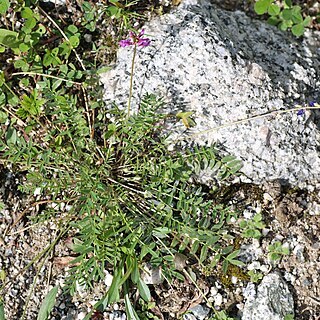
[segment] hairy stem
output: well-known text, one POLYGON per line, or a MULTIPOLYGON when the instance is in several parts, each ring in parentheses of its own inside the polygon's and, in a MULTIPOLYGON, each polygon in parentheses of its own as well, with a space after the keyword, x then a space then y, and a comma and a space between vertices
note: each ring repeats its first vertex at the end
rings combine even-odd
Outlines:
POLYGON ((128 102, 127 117, 131 116, 130 115, 131 103, 133 87, 133 82, 134 70, 134 66, 135 60, 137 49, 136 45, 135 43, 134 48, 132 62, 131 68, 130 83, 129 95, 128 102))
MULTIPOLYGON (((315 106, 303 106, 299 105, 293 108, 288 109, 284 110, 277 110, 269 111, 265 113, 253 116, 224 124, 213 128, 198 132, 191 135, 188 137, 192 138, 199 135, 219 130, 225 128, 241 124, 252 121, 253 120, 265 118, 270 116, 274 116, 291 112, 295 112, 300 110, 303 109, 305 110, 320 109, 320 105, 319 104, 315 104, 315 106)), ((177 139, 174 142, 185 139, 185 137, 181 137, 177 139)))

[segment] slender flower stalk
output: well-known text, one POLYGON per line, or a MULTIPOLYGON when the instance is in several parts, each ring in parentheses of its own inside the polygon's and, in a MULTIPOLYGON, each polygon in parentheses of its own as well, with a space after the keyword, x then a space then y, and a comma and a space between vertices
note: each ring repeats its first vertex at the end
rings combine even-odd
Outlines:
POLYGON ((129 95, 128 102, 127 113, 127 117, 131 116, 130 115, 131 101, 132 97, 133 85, 133 81, 134 67, 136 54, 137 50, 137 46, 135 45, 134 44, 133 52, 132 63, 131 67, 130 82, 129 95))
POLYGON ((133 55, 131 69, 130 81, 129 96, 128 100, 127 117, 131 116, 130 115, 131 103, 133 87, 133 83, 134 67, 137 49, 137 46, 141 47, 145 47, 150 45, 151 40, 148 38, 143 38, 144 33, 144 29, 142 29, 138 35, 135 31, 130 31, 129 34, 129 38, 124 40, 120 40, 119 45, 122 47, 133 46, 133 55))
MULTIPOLYGON (((297 115, 299 116, 303 116, 305 113, 305 109, 300 109, 299 111, 298 109, 297 115)), ((316 107, 316 105, 319 106, 315 101, 311 101, 313 102, 309 102, 309 106, 312 107, 316 107)))

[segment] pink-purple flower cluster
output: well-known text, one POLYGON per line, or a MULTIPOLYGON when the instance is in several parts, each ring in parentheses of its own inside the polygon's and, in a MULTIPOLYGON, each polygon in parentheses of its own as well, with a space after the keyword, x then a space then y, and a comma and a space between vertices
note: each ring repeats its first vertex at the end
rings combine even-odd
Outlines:
POLYGON ((125 47, 133 45, 137 45, 141 47, 145 47, 150 45, 151 40, 148 38, 143 38, 144 32, 145 32, 143 28, 138 35, 136 32, 132 31, 129 32, 129 39, 123 40, 120 41, 119 44, 121 47, 125 47))

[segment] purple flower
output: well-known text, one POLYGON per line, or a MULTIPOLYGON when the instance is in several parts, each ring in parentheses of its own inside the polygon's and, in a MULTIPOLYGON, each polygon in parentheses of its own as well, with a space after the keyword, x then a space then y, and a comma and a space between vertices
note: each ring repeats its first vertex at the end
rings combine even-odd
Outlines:
POLYGON ((133 45, 133 43, 131 39, 127 39, 125 40, 121 40, 119 43, 119 44, 121 47, 125 47, 128 46, 133 45))
POLYGON ((140 46, 145 47, 150 45, 151 41, 149 38, 140 38, 137 44, 139 45, 137 46, 140 46))
POLYGON ((129 31, 129 39, 123 40, 120 41, 119 44, 121 47, 125 47, 133 45, 137 45, 141 47, 145 47, 150 45, 151 41, 149 38, 143 38, 144 33, 144 29, 142 29, 139 34, 133 31, 129 31))
POLYGON ((298 116, 301 116, 305 114, 305 110, 304 109, 300 109, 297 113, 298 116))
POLYGON ((315 107, 315 103, 317 102, 313 101, 311 102, 309 102, 309 106, 311 107, 315 107))

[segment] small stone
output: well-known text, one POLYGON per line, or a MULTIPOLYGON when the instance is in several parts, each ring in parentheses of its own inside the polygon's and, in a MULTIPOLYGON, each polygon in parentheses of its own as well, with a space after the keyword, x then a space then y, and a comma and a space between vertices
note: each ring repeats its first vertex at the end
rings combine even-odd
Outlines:
POLYGON ((89 43, 93 42, 92 41, 92 35, 90 34, 85 34, 84 36, 84 40, 89 43))
POLYGON ((217 295, 218 291, 219 290, 215 287, 211 287, 210 290, 211 295, 213 296, 217 295))
POLYGON ((107 287, 110 287, 112 283, 113 279, 113 276, 107 271, 105 271, 106 276, 105 277, 104 282, 107 287))
POLYGON ((66 211, 70 211, 71 210, 73 206, 69 205, 66 205, 65 208, 66 211))
POLYGON ((18 290, 13 289, 11 290, 10 291, 10 295, 14 297, 16 297, 18 293, 18 290))
POLYGON ((183 320, 197 320, 197 319, 192 313, 188 313, 183 316, 183 320))
POLYGON ((219 292, 214 298, 214 305, 217 306, 221 306, 222 302, 223 302, 223 298, 221 294, 219 292))
POLYGON ((255 261, 251 263, 247 266, 247 268, 249 271, 252 270, 256 270, 260 269, 260 264, 261 266, 260 262, 256 261, 255 261))
POLYGON ((304 250, 304 246, 302 245, 297 245, 293 250, 293 254, 295 254, 297 258, 298 262, 302 263, 305 262, 305 259, 303 254, 304 250))
POLYGON ((42 188, 38 187, 34 190, 34 194, 32 195, 37 196, 41 194, 41 189, 42 188))
POLYGON ((180 271, 184 270, 186 266, 187 258, 186 256, 180 253, 176 253, 174 257, 174 260, 175 268, 180 271))
POLYGON ((260 247, 260 243, 258 239, 252 239, 252 244, 255 248, 259 248, 260 247))
POLYGON ((231 223, 235 223, 237 220, 236 221, 235 217, 231 217, 230 222, 231 223))
POLYGON ((270 267, 267 265, 262 265, 260 268, 261 272, 266 273, 269 271, 270 267))
POLYGON ((109 319, 112 320, 126 320, 126 316, 125 313, 124 313, 120 311, 114 311, 110 313, 109 319))
POLYGON ((234 285, 235 284, 238 282, 238 278, 234 276, 231 277, 231 281, 234 285))
POLYGON ((307 279, 306 278, 302 280, 302 285, 307 288, 307 287, 311 286, 312 283, 307 279))
POLYGON ((117 311, 119 310, 119 306, 116 302, 113 306, 113 308, 116 312, 117 311))
POLYGON ((210 312, 210 309, 204 305, 203 305, 200 304, 195 306, 188 310, 190 311, 195 315, 198 320, 202 320, 205 319, 210 312))
POLYGON ((76 320, 83 320, 85 318, 86 314, 85 312, 81 312, 77 315, 76 320))
POLYGON ((145 264, 142 271, 141 276, 142 280, 147 284, 153 284, 153 285, 162 283, 163 279, 162 274, 161 276, 161 271, 159 267, 155 268, 151 267, 151 265, 147 264, 145 264))
POLYGON ((249 220, 253 218, 252 217, 254 216, 254 213, 249 210, 244 210, 243 214, 244 218, 249 220))
POLYGON ((291 284, 295 284, 294 283, 296 279, 296 277, 292 274, 288 272, 285 272, 284 276, 285 280, 291 283, 291 284))
POLYGON ((9 257, 12 256, 12 251, 9 247, 7 250, 6 248, 4 255, 5 257, 9 257))

